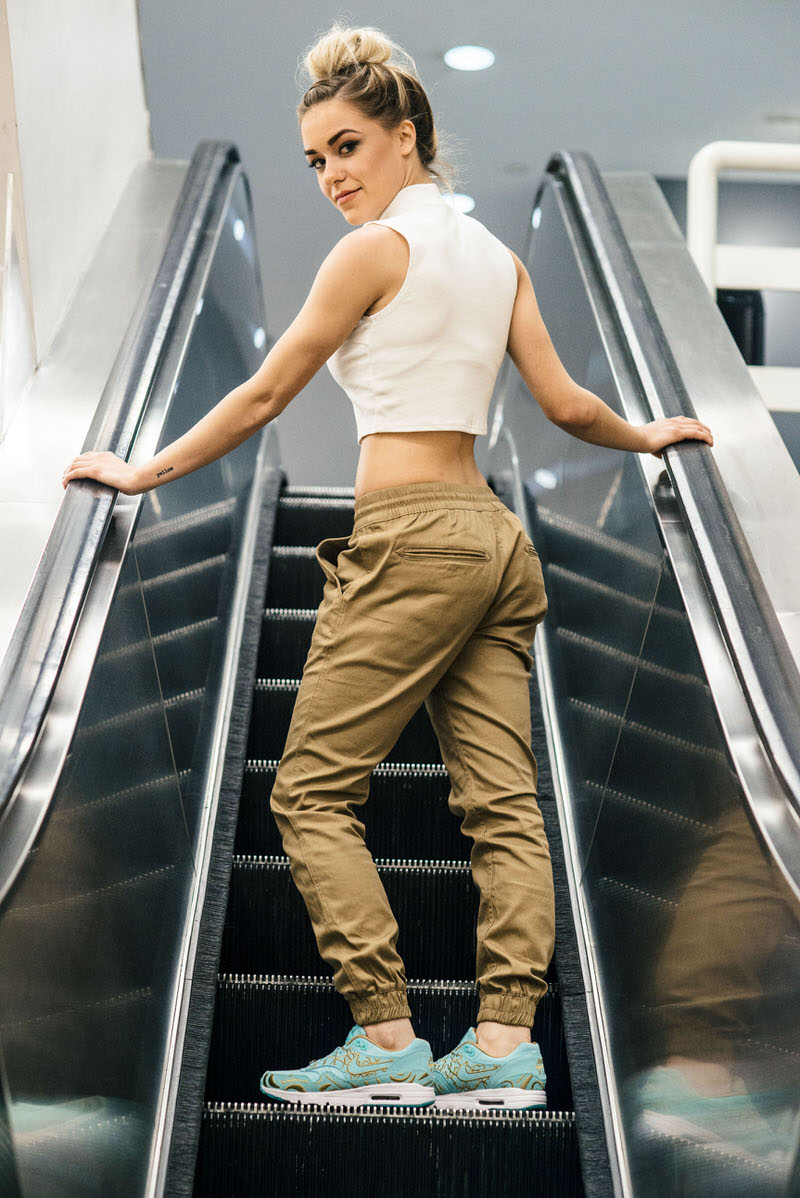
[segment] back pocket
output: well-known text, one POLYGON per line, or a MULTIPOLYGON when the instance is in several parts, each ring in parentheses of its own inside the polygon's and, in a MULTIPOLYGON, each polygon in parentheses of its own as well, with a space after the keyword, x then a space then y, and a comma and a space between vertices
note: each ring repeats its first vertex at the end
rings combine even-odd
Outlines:
POLYGON ((485 550, 473 547, 457 546, 441 546, 403 545, 398 548, 398 552, 407 558, 426 559, 432 558, 466 562, 485 561, 489 559, 489 555, 485 550))

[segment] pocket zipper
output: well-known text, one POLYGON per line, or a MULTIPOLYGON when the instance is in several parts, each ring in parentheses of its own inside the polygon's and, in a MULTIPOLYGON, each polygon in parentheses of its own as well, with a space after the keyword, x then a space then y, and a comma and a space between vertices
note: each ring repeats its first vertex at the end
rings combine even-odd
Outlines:
POLYGON ((405 556, 430 556, 441 557, 452 560, 459 557, 473 559, 487 559, 488 555, 483 550, 466 547, 437 547, 415 546, 408 545, 403 547, 401 551, 405 556))

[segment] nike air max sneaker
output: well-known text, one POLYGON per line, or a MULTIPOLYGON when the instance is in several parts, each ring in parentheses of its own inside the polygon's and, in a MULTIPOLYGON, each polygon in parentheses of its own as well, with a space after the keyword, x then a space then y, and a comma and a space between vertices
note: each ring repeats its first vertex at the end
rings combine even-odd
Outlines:
POLYGON ((547 1106, 546 1076, 539 1047, 536 1042, 519 1044, 512 1052, 502 1057, 490 1055, 478 1046, 475 1027, 471 1027, 452 1051, 433 1063, 433 1076, 437 1096, 435 1102, 436 1108, 492 1108, 523 1109, 547 1106))
POLYGON ((310 1062, 308 1066, 293 1070, 265 1071, 260 1080, 260 1090, 270 1097, 297 1104, 361 1106, 432 1106, 435 1101, 435 1090, 431 1071, 433 1064, 430 1043, 417 1037, 405 1048, 398 1050, 386 1050, 367 1038, 362 1026, 355 1024, 348 1034, 344 1043, 323 1057, 310 1062))

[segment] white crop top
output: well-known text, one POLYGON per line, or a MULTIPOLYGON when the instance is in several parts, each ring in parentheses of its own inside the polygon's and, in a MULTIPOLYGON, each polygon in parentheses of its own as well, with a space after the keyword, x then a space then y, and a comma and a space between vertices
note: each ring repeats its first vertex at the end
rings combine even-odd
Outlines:
POLYGON ((446 200, 434 182, 403 186, 377 219, 364 224, 383 223, 403 234, 409 246, 409 266, 398 294, 376 314, 362 317, 346 340, 328 359, 329 371, 351 399, 355 413, 358 442, 372 432, 456 429, 477 434, 487 433, 487 415, 497 375, 505 353, 517 286, 515 263, 507 247, 478 220, 460 212, 446 200))

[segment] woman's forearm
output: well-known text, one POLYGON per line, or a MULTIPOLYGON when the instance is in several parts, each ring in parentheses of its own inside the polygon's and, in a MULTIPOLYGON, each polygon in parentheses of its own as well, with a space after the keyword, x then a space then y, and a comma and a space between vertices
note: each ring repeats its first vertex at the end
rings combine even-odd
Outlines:
POLYGON ((248 380, 231 391, 186 433, 136 468, 137 490, 142 493, 183 476, 222 457, 250 437, 272 418, 268 404, 254 397, 252 380, 248 380))
POLYGON ((579 386, 575 408, 576 414, 572 420, 558 420, 558 426, 577 438, 598 445, 625 450, 644 452, 648 447, 643 432, 644 426, 633 425, 618 415, 599 397, 587 389, 579 386))

